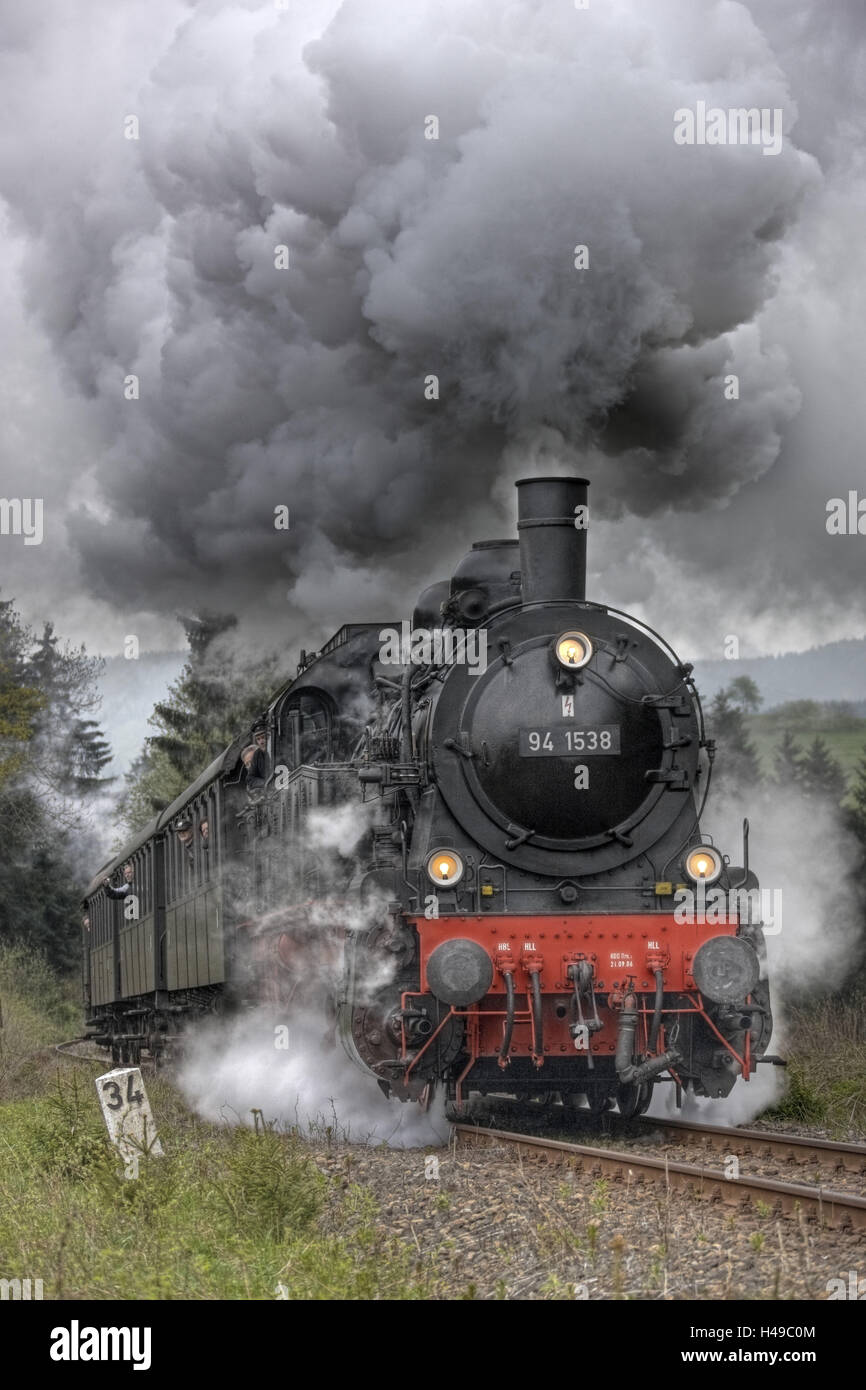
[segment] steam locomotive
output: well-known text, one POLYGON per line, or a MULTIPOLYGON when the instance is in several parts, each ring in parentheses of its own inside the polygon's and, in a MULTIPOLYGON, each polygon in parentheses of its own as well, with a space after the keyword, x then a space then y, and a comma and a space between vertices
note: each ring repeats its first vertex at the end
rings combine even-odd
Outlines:
POLYGON ((477 542, 448 580, 425 589, 409 622, 346 625, 315 654, 302 653, 298 670, 261 716, 259 776, 251 777, 250 738, 240 738, 92 880, 85 898, 84 993, 88 1031, 121 1063, 169 1053, 190 1019, 257 1004, 288 1020, 295 1011, 323 1011, 353 1063, 376 1078, 384 1094, 424 1103, 439 1084, 458 1107, 470 1092, 507 1094, 639 1114, 659 1082, 721 1098, 764 1057, 773 1029, 756 877, 749 869, 746 821, 741 866, 735 867, 700 828, 714 760, 691 670, 649 626, 585 597, 588 483, 557 476, 519 481, 518 540, 477 542), (125 865, 126 889, 105 885, 125 865))

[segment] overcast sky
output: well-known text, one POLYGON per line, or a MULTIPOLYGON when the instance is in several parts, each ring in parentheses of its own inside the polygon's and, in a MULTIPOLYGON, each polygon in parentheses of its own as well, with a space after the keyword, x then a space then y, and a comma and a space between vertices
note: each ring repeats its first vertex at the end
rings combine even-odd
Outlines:
POLYGON ((865 634, 866 536, 827 535, 827 499, 866 488, 866 139, 866 13, 860 0, 591 0, 587 11, 560 0, 248 0, 87 0, 0 0, 0 496, 45 498, 43 544, 0 535, 0 585, 33 622, 50 616, 64 635, 111 655, 132 632, 146 649, 180 644, 174 613, 206 606, 239 614, 249 641, 311 646, 344 622, 406 615, 415 591, 447 572, 473 539, 514 534, 513 479, 535 471, 581 471, 591 478, 590 598, 635 610, 693 657, 721 657, 724 636, 738 635, 743 655, 865 634), (677 145, 674 112, 698 105, 781 110, 784 140, 777 155, 754 145, 677 145), (290 507, 291 530, 274 530, 274 507, 290 507), (424 400, 427 375, 439 376, 439 401, 424 400), (728 375, 739 376, 739 400, 724 399, 728 375), (123 396, 128 375, 139 377, 139 400, 123 396), (589 247, 589 267, 574 268, 577 244, 589 247), (275 247, 288 247, 288 269, 275 265, 275 247))

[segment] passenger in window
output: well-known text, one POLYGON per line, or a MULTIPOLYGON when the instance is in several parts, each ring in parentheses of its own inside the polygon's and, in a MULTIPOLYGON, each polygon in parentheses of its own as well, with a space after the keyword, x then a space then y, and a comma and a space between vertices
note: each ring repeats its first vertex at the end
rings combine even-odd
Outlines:
POLYGON ((206 816, 199 822, 199 831, 201 847, 201 862, 203 879, 207 880, 210 874, 209 859, 209 822, 206 816))
POLYGON ((246 768, 247 790, 252 799, 260 799, 266 786, 270 773, 270 759, 267 749, 267 729, 260 724, 252 730, 253 743, 243 751, 242 757, 246 768))
POLYGON ((91 929, 90 916, 86 914, 83 918, 83 927, 85 931, 89 933, 91 929))
POLYGON ((183 846, 188 863, 192 865, 194 861, 193 841, 194 837, 192 820, 185 816, 180 816, 175 823, 175 829, 179 843, 183 846))
POLYGON ((242 766, 241 779, 249 781, 250 769, 252 762, 257 750, 255 744, 251 744, 243 748, 241 755, 241 760, 242 766))
POLYGON ((107 896, 116 899, 123 899, 134 892, 134 868, 132 862, 127 862, 123 868, 123 881, 119 887, 113 887, 109 877, 105 877, 103 881, 107 896))

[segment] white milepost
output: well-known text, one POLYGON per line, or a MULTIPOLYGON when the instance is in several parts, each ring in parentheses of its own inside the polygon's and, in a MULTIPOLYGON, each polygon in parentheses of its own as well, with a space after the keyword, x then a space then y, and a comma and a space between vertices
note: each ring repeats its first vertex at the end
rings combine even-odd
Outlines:
POLYGON ((142 1156, 163 1156, 164 1152, 157 1134, 156 1127, 139 1068, 120 1068, 98 1077, 95 1082, 100 1104, 110 1138, 124 1163, 126 1178, 137 1178, 139 1161, 142 1156))

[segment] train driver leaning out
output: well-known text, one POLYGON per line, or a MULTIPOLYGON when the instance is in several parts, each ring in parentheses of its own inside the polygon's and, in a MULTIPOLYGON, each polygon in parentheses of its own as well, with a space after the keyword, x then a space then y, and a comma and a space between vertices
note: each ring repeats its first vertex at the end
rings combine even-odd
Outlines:
POLYGON ((270 759, 267 749, 267 729, 259 724, 252 731, 253 742, 242 749, 241 760, 245 771, 247 792, 251 800, 256 801, 261 799, 270 776, 270 759))
POLYGON ((134 876, 134 868, 131 862, 127 862, 123 868, 123 883, 118 887, 113 887, 109 877, 105 877, 103 882, 108 897, 122 899, 134 892, 133 884, 134 876))

